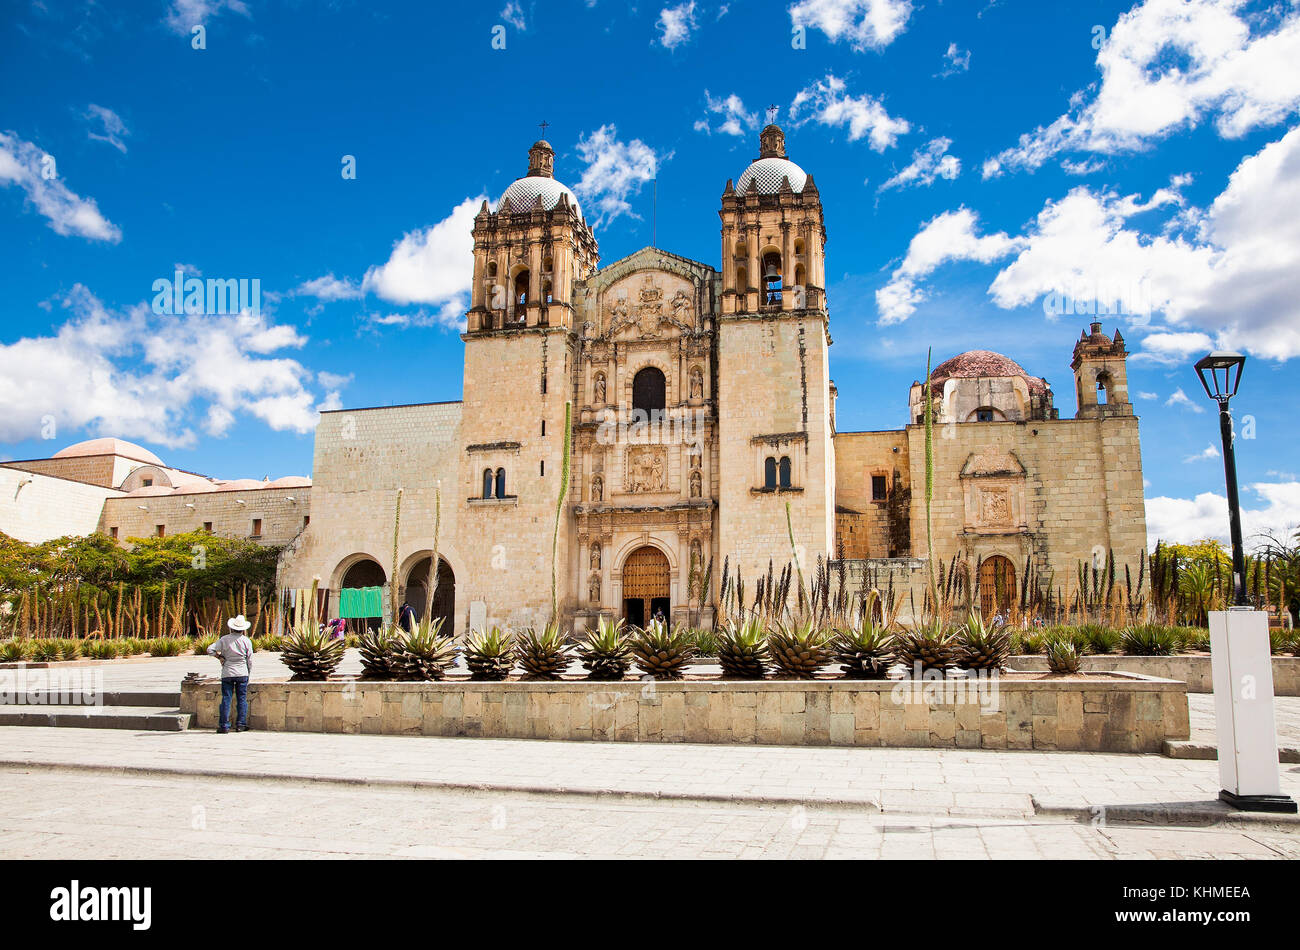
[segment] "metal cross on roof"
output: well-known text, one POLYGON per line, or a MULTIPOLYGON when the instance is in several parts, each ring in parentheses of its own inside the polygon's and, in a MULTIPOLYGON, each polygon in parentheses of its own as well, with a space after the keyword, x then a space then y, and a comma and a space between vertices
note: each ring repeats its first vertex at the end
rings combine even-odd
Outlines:
POLYGON ((775 123, 776 118, 780 108, 775 104, 771 104, 768 108, 768 123, 771 124, 775 123))
POLYGON ((538 124, 540 129, 541 129, 543 137, 545 136, 546 130, 549 127, 550 123, 544 121, 538 124))

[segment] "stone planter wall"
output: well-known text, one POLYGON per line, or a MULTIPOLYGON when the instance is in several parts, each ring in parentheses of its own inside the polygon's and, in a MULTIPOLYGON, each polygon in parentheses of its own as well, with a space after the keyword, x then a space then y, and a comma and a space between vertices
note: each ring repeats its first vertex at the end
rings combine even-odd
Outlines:
MULTIPOLYGON (((963 748, 1158 752, 1165 740, 1190 737, 1185 684, 1139 677, 1120 680, 1079 678, 1066 680, 984 682, 982 687, 946 682, 761 681, 620 682, 388 683, 336 681, 325 683, 255 683, 250 690, 250 727, 258 730, 579 740, 963 748)), ((201 729, 216 727, 220 685, 212 680, 183 685, 181 707, 201 729)))
MULTIPOLYGON (((1211 663, 1209 655, 1157 656, 1094 655, 1082 658, 1082 670, 1086 672, 1103 672, 1120 671, 1185 682, 1190 693, 1213 693, 1211 663)), ((1300 696, 1300 657, 1274 656, 1272 661, 1275 696, 1300 696)), ((1039 655, 1014 656, 1007 662, 1010 668, 1022 671, 1047 671, 1046 658, 1039 655)))

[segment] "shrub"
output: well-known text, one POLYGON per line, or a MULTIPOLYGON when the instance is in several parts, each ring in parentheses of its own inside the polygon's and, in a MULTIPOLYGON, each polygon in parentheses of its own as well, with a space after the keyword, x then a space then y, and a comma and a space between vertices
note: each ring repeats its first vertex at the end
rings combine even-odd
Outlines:
POLYGON ((1086 631, 1087 645, 1087 652, 1102 655, 1114 653, 1119 649, 1122 635, 1121 631, 1113 627, 1098 625, 1087 625, 1079 629, 1086 631))
POLYGON ((262 652, 280 652, 283 648, 283 638, 272 634, 267 634, 254 639, 253 642, 255 651, 262 652))
POLYGON ((1019 635, 1019 649, 1025 655, 1034 655, 1043 654, 1046 642, 1046 635, 1037 631, 1028 631, 1019 635))
POLYGON ((160 637, 147 641, 147 648, 151 657, 173 657, 178 656, 189 649, 189 641, 184 639, 164 637, 160 637))
POLYGON ((107 640, 89 641, 83 649, 85 655, 92 658, 104 660, 116 658, 121 655, 121 648, 117 641, 107 640))
POLYGON ((78 659, 82 656, 82 641, 74 639, 62 639, 57 641, 59 648, 59 659, 67 661, 78 659))
POLYGON ((1180 648, 1185 651, 1209 652, 1210 647, 1210 637, 1208 629, 1196 627, 1182 627, 1176 628, 1180 642, 1180 648))
POLYGON ((1271 652, 1274 655, 1282 655, 1289 652, 1294 652, 1297 646, 1297 640, 1295 632, 1282 629, 1277 629, 1269 631, 1271 652))
POLYGON ((61 651, 59 642, 55 640, 45 639, 32 640, 32 659, 37 662, 54 662, 61 659, 61 651))
POLYGON ((1081 664, 1081 656, 1074 641, 1065 637, 1056 637, 1048 640, 1045 645, 1045 652, 1049 670, 1055 674, 1074 674, 1079 672, 1081 664))
POLYGON ((1160 625, 1147 624, 1132 627, 1124 630, 1121 636, 1121 648, 1125 654, 1135 656, 1168 656, 1176 653, 1180 645, 1180 639, 1176 631, 1172 628, 1160 625))
POLYGON ((699 628, 690 631, 697 656, 710 657, 717 657, 719 649, 719 639, 717 634, 711 630, 699 628))
POLYGON ((33 641, 25 638, 18 637, 0 642, 0 662, 24 662, 32 657, 33 641))

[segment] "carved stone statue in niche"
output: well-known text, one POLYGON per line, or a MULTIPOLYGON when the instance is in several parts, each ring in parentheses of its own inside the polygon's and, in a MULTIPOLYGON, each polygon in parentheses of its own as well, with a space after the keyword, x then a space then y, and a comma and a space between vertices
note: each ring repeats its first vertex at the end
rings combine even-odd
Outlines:
POLYGON ((638 446, 628 449, 626 459, 625 490, 632 493, 660 492, 667 490, 666 479, 666 450, 664 446, 638 446))
POLYGON ((1009 525, 1011 521, 1011 515, 1008 494, 1004 491, 986 491, 981 494, 981 519, 984 523, 992 525, 1009 525))
POLYGON ((693 569, 702 569, 703 565, 702 550, 700 539, 692 539, 690 547, 690 562, 693 569))
POLYGON ((701 370, 697 367, 691 369, 690 376, 689 390, 691 399, 699 399, 703 398, 703 378, 701 370))
POLYGON ((601 547, 599 543, 594 543, 591 545, 590 562, 590 570, 594 572, 601 570, 601 547))
POLYGON ((607 390, 605 374, 601 373, 596 373, 594 381, 594 391, 593 400, 594 404, 602 405, 606 403, 607 390))
POLYGON ((698 469, 691 472, 690 479, 690 498, 702 498, 702 477, 701 473, 698 469))
POLYGON ((600 594, 601 582, 599 574, 592 574, 589 580, 589 601, 594 604, 600 604, 600 594))
POLYGON ((691 326, 693 321, 693 305, 689 296, 683 290, 678 290, 671 303, 674 320, 679 324, 686 326, 691 326))
POLYGON ((597 475, 593 477, 591 484, 591 501, 595 503, 600 503, 603 499, 603 480, 601 476, 597 475))

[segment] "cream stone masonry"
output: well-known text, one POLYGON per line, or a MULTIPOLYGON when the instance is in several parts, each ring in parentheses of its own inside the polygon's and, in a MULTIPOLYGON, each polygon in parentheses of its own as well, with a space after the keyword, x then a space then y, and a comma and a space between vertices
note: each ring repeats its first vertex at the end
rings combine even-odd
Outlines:
POLYGON ((23 542, 39 543, 62 537, 90 534, 96 529, 106 501, 121 494, 116 490, 85 482, 66 479, 15 468, 0 467, 0 532, 23 542))

